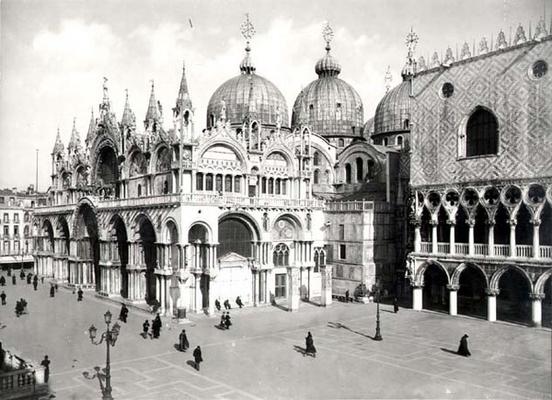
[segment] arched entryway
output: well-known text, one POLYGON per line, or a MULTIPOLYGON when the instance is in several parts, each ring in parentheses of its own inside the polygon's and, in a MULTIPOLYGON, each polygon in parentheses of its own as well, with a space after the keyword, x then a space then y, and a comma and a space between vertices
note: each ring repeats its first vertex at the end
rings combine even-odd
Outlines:
POLYGON ((459 272, 458 283, 459 287, 457 296, 458 314, 474 316, 483 318, 486 314, 486 297, 485 290, 487 287, 487 282, 483 271, 477 266, 471 264, 467 264, 459 268, 463 269, 459 272))
POLYGON ((195 281, 196 288, 194 298, 194 306, 197 311, 208 308, 209 304, 210 277, 204 273, 205 269, 208 268, 209 240, 209 232, 206 226, 200 223, 196 223, 188 230, 188 240, 190 252, 190 262, 192 271, 195 271, 196 276, 200 275, 199 281, 195 281), (197 289, 199 284, 199 294, 197 289))
POLYGON ((426 267, 423 273, 423 308, 438 311, 448 311, 448 291, 447 293, 448 278, 447 274, 442 266, 434 263, 430 263, 426 267))
POLYGON ((112 219, 111 223, 112 229, 111 233, 112 239, 116 244, 115 256, 112 262, 115 264, 119 263, 120 283, 120 295, 124 298, 129 298, 129 274, 127 269, 129 254, 128 236, 125 224, 123 220, 120 216, 116 215, 112 219))
POLYGON ((98 225, 95 211, 89 203, 82 203, 78 209, 74 229, 74 234, 77 244, 77 261, 72 272, 77 276, 74 276, 74 283, 78 284, 89 285, 95 284, 96 291, 100 291, 101 287, 101 281, 99 263, 99 240, 98 225))
POLYGON ((117 158, 115 150, 110 145, 105 145, 99 152, 95 167, 94 183, 98 185, 106 196, 119 196, 119 189, 117 184, 119 179, 119 171, 117 158))
POLYGON ((142 261, 145 265, 145 293, 144 293, 146 302, 151 305, 158 303, 159 299, 157 299, 156 290, 157 289, 156 282, 155 270, 157 263, 156 234, 152 223, 149 218, 144 215, 139 215, 137 219, 139 239, 139 244, 143 253, 142 261))
POLYGON ((530 300, 531 284, 527 276, 520 269, 513 267, 508 267, 505 269, 497 272, 498 279, 497 284, 499 291, 497 298, 497 319, 500 320, 525 323, 530 323, 531 319, 531 304, 530 300))

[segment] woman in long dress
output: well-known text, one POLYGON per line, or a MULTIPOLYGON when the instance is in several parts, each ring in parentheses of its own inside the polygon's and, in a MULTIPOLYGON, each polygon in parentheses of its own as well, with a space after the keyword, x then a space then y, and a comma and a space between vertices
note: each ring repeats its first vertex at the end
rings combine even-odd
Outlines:
POLYGON ((316 349, 314 345, 313 338, 311 332, 309 331, 306 338, 306 355, 311 355, 314 357, 316 357, 316 349))
POLYGON ((466 334, 461 338, 459 347, 457 353, 460 355, 467 357, 471 356, 471 354, 468 348, 468 342, 467 340, 469 336, 466 334))

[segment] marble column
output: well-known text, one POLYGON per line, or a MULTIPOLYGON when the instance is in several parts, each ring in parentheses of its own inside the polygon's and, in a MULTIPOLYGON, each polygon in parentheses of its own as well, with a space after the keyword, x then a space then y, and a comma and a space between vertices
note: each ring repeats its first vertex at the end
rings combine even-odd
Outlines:
POLYGON ((289 267, 287 268, 288 286, 288 311, 297 311, 299 307, 300 294, 299 293, 299 273, 298 268, 289 267))
POLYGON ((532 325, 535 327, 540 327, 542 324, 542 301, 545 297, 545 294, 535 293, 530 294, 531 303, 532 307, 531 306, 532 315, 531 313, 532 321, 532 325))
POLYGON ((540 249, 539 230, 541 221, 537 219, 536 219, 532 221, 533 225, 533 238, 532 242, 533 248, 533 258, 539 258, 540 256, 540 249))
POLYGON ((499 293, 499 289, 488 289, 486 290, 487 300, 487 320, 491 322, 492 322, 496 321, 497 317, 496 306, 496 298, 499 293))
POLYGON ((487 239, 488 247, 488 256, 493 257, 494 255, 494 243, 495 245, 494 234, 495 222, 494 220, 492 221, 487 221, 488 229, 488 241, 487 239))
POLYGON ((432 230, 431 236, 432 242, 432 254, 437 254, 438 252, 438 236, 437 231, 438 225, 438 221, 434 220, 431 220, 430 223, 432 230))
POLYGON ((515 235, 517 221, 515 220, 510 220, 510 257, 515 257, 517 256, 516 247, 516 233, 515 235))
POLYGON ((327 306, 332 304, 332 273, 331 266, 325 265, 320 265, 321 289, 321 306, 327 306))
POLYGON ((217 298, 217 285, 215 277, 209 276, 208 275, 209 281, 209 295, 208 314, 211 315, 215 315, 215 301, 217 298))
POLYGON ((412 287, 413 303, 413 310, 420 311, 422 310, 423 306, 423 285, 413 285, 412 287))
POLYGON ((459 287, 458 285, 447 285, 447 289, 449 290, 449 313, 452 317, 457 315, 457 295, 459 287))
POLYGON ((475 252, 474 249, 475 249, 474 242, 474 229, 475 221, 470 219, 469 221, 468 219, 468 228, 469 228, 468 232, 469 236, 468 241, 468 255, 473 256, 475 252))
POLYGON ((419 253, 421 249, 421 237, 420 226, 419 222, 416 222, 415 228, 414 243, 414 252, 419 253))

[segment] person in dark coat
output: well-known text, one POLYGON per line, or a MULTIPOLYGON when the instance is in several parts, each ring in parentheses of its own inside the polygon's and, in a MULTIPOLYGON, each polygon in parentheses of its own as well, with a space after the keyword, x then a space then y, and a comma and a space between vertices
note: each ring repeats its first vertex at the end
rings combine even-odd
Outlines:
POLYGON ((23 280, 25 279, 25 273, 23 269, 24 268, 21 268, 20 275, 20 279, 23 280))
POLYGON ((313 338, 311 332, 309 331, 306 338, 305 337, 306 343, 306 349, 305 354, 307 355, 311 355, 314 357, 316 357, 316 349, 314 345, 313 338))
POLYGON ((125 304, 122 304, 121 311, 120 310, 119 320, 120 320, 125 323, 127 322, 128 313, 129 311, 125 304))
POLYGON ((347 302, 348 304, 349 300, 349 290, 346 290, 345 295, 345 302, 347 302))
POLYGON ((12 275, 12 284, 15 285, 16 285, 16 276, 14 275, 12 275))
POLYGON ((186 329, 183 329, 179 336, 179 350, 181 351, 185 351, 189 348, 189 344, 185 330, 186 329))
POLYGON ((16 316, 19 317, 20 317, 21 314, 23 314, 23 306, 19 300, 16 303, 15 310, 16 316))
POLYGON ((226 310, 231 309, 231 306, 228 299, 227 298, 224 302, 224 306, 226 310))
POLYGON ((6 282, 6 280, 4 276, 2 276, 4 275, 0 276, 0 286, 5 286, 6 282))
POLYGON ((398 313, 399 309, 398 299, 395 297, 393 301, 394 313, 398 313))
POLYGON ((52 297, 52 299, 55 295, 55 289, 53 285, 52 285, 50 289, 50 297, 52 297))
POLYGON ((37 275, 35 275, 33 281, 33 285, 35 292, 37 289, 38 283, 38 279, 37 275))
POLYGON ((28 274, 27 275, 27 284, 31 284, 32 278, 32 274, 30 273, 28 274))
POLYGON ((144 324, 143 322, 143 337, 146 338, 147 338, 148 333, 150 325, 148 320, 145 320, 144 324))
POLYGON ((460 355, 467 357, 471 356, 471 354, 468 348, 468 340, 467 340, 469 336, 466 334, 464 334, 460 341, 460 344, 457 353, 460 355))
POLYGON ((8 276, 12 276, 12 268, 10 267, 9 266, 7 274, 8 276))
POLYGON ((220 325, 219 325, 222 329, 226 329, 225 322, 226 324, 226 314, 224 311, 221 316, 220 323, 220 325))
POLYGON ((155 318, 152 322, 152 329, 153 337, 155 338, 159 338, 160 334, 160 331, 162 326, 162 322, 159 313, 158 312, 155 318))
POLYGON ((80 286, 77 292, 77 301, 82 301, 83 299, 83 292, 81 287, 80 286))
POLYGON ((1 303, 2 305, 6 305, 6 295, 4 291, 3 290, 0 294, 1 303))
POLYGON ((236 299, 236 304, 239 306, 240 310, 244 305, 239 295, 236 299))
POLYGON ((47 355, 45 355, 44 359, 41 363, 41 364, 44 368, 44 382, 47 383, 49 379, 49 370, 50 360, 49 360, 47 355))
POLYGON ((54 284, 55 292, 58 292, 58 284, 56 283, 54 284))
POLYGON ((195 367, 198 372, 200 369, 200 362, 203 362, 202 355, 202 354, 199 344, 194 350, 193 355, 195 363, 195 367))
POLYGON ((215 306, 219 312, 221 309, 221 305, 219 300, 217 298, 215 301, 215 306))
POLYGON ((225 320, 225 325, 226 329, 229 329, 232 324, 231 319, 229 311, 226 315, 225 320))

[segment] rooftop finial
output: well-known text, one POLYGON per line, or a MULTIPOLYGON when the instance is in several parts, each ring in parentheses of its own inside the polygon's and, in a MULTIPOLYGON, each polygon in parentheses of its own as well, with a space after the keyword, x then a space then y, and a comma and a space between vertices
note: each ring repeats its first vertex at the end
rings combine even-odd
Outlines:
POLYGON ((240 29, 242 35, 246 41, 247 45, 246 50, 249 51, 249 45, 251 40, 254 36, 256 32, 252 23, 249 18, 249 14, 247 13, 244 15, 246 16, 246 20, 241 24, 240 29))
POLYGON ((390 65, 388 65, 387 71, 386 71, 384 80, 385 82, 386 93, 390 90, 392 79, 392 73, 391 75, 390 65))
POLYGON ((107 77, 103 77, 103 95, 104 101, 108 100, 108 90, 107 85, 108 79, 107 77))
POLYGON ((333 40, 334 34, 333 30, 330 25, 327 21, 323 28, 322 32, 323 38, 326 43, 326 45, 325 49, 329 52, 331 48, 330 45, 331 41, 333 40))
POLYGON ((416 72, 416 62, 414 56, 415 49, 419 39, 418 35, 414 31, 412 26, 410 32, 407 34, 405 43, 407 47, 407 59, 404 67, 403 68, 402 72, 403 80, 410 76, 413 76, 416 72))

